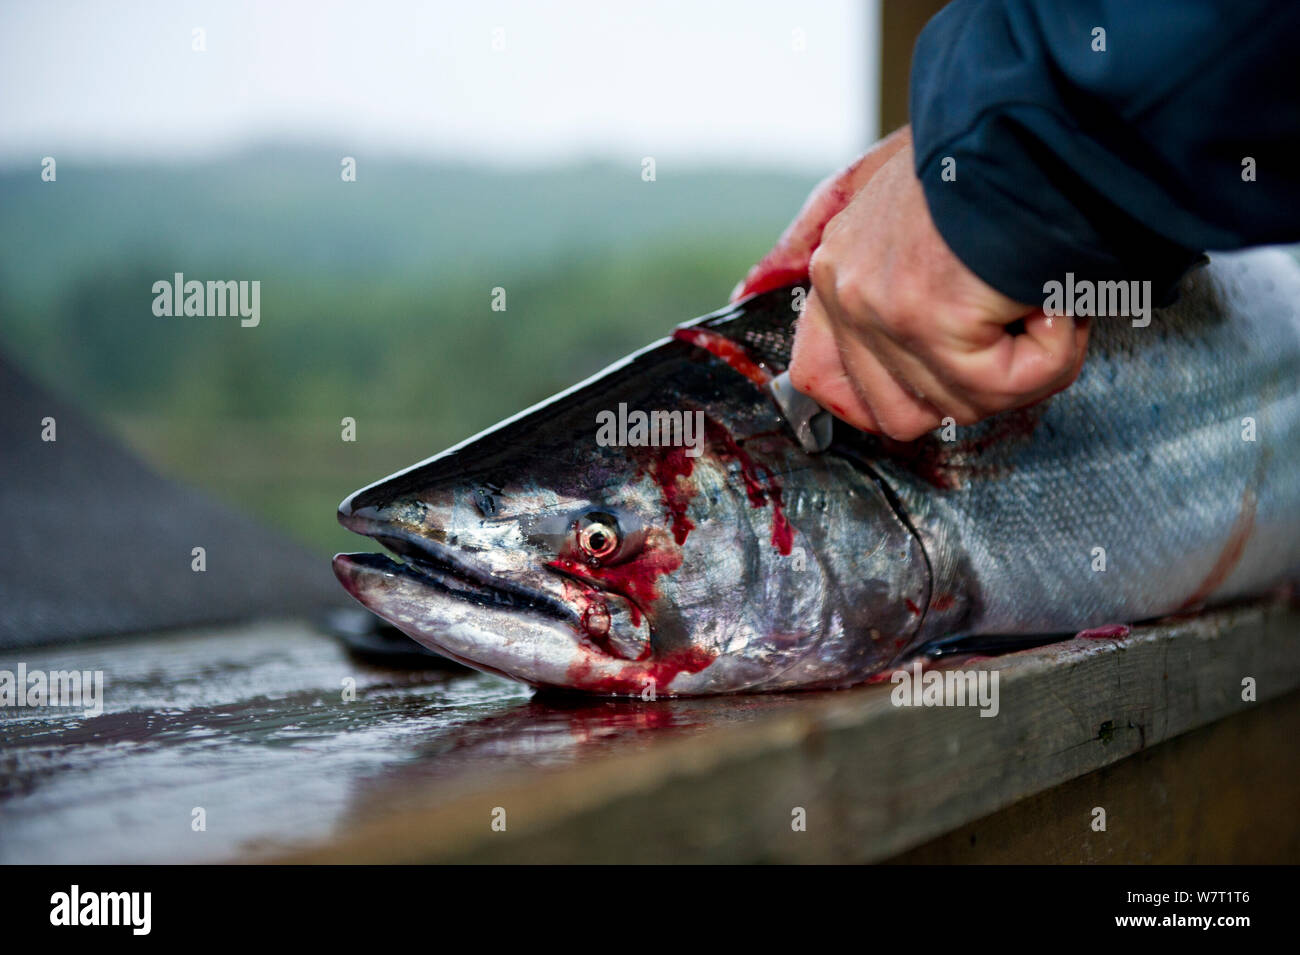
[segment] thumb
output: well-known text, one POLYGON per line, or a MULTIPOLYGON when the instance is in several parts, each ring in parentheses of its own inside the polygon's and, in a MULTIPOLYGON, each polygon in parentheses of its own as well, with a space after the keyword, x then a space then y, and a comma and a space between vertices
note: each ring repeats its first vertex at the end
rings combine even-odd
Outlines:
POLYGON ((1048 316, 1040 308, 1023 318, 1024 334, 1006 337, 1002 339, 1006 387, 1012 392, 1037 400, 1062 389, 1074 381, 1080 372, 1086 354, 1089 335, 1089 322, 1077 322, 1069 316, 1048 316))
POLYGON ((824 180, 812 191, 801 210, 782 234, 773 248, 754 266, 732 292, 732 300, 794 283, 806 277, 811 256, 820 243, 825 226, 840 212, 875 173, 897 152, 911 141, 910 126, 904 126, 878 142, 862 156, 847 167, 824 180))

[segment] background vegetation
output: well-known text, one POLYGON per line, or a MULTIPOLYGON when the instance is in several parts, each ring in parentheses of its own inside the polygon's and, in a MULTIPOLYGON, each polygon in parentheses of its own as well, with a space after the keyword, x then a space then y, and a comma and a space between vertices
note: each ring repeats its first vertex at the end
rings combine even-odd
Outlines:
POLYGON ((436 451, 580 379, 692 317, 723 304, 731 287, 783 229, 814 181, 799 173, 659 169, 656 182, 642 182, 639 164, 516 170, 359 158, 357 182, 343 183, 333 150, 267 147, 206 163, 84 167, 60 161, 56 183, 42 183, 37 166, 0 174, 0 346, 45 384, 78 403, 171 475, 204 487, 293 534, 323 554, 358 543, 334 523, 334 507, 347 492, 436 451), (245 330, 232 318, 155 318, 152 284, 179 271, 194 279, 260 279, 262 324, 245 330), (346 415, 358 421, 357 443, 341 442, 339 422, 346 415), (506 288, 508 310, 491 311, 491 289, 506 288))

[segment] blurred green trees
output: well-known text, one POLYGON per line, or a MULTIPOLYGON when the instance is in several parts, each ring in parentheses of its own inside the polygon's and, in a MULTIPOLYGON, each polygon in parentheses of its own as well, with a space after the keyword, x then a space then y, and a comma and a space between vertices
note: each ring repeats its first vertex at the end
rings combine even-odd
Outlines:
POLYGON ((668 332, 675 323, 723 304, 732 285, 769 245, 798 207, 815 176, 753 171, 658 171, 658 182, 642 182, 638 164, 499 171, 358 159, 358 182, 339 181, 339 156, 324 149, 265 149, 216 162, 181 166, 78 167, 74 157, 60 158, 58 182, 42 183, 37 168, 0 174, 0 345, 38 378, 101 417, 165 470, 253 510, 324 552, 355 545, 334 523, 333 509, 344 494, 493 423, 668 332), (179 271, 188 278, 261 280, 261 324, 242 329, 237 318, 154 317, 152 283, 179 271), (358 420, 358 442, 341 442, 339 421, 346 415, 358 420), (506 311, 490 308, 495 286, 506 289, 506 311))

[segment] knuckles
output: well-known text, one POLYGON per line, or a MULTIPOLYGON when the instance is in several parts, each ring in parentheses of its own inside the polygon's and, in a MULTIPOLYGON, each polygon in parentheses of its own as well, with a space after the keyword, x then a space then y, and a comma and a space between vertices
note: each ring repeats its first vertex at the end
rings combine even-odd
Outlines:
POLYGON ((811 283, 819 296, 826 297, 833 294, 835 290, 835 266, 832 254, 824 243, 812 252, 808 266, 808 272, 811 283))

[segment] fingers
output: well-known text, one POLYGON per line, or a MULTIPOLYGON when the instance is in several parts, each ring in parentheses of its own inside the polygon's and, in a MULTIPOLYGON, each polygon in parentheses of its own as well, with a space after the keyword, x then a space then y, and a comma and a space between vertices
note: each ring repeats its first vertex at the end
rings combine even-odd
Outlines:
POLYGON ((910 142, 910 127, 904 126, 880 141, 854 163, 823 181, 813 190, 802 209, 783 233, 772 250, 758 262, 732 292, 731 300, 790 284, 806 277, 810 258, 819 243, 826 224, 842 210, 862 187, 893 155, 910 142))
POLYGON ((944 353, 913 350, 913 345, 895 340, 881 325, 858 329, 859 337, 847 336, 840 343, 850 375, 855 377, 860 361, 865 382, 879 382, 879 385, 863 384, 864 399, 871 407, 884 433, 897 440, 912 440, 942 424, 950 417, 957 424, 972 424, 988 414, 967 391, 955 385, 948 377, 944 353), (904 403, 896 394, 898 390, 912 400, 904 403), (860 351, 862 358, 854 358, 860 351))
POLYGON ((1003 379, 1007 390, 1023 395, 1033 395, 1049 391, 1056 387, 1074 365, 1076 356, 1075 330, 1072 318, 1064 316, 1048 316, 1039 312, 1024 319, 1024 334, 1006 337, 1003 347, 1008 356, 1003 379))
POLYGON ((937 408, 887 368, 877 355, 857 341, 847 341, 842 344, 840 351, 842 361, 863 402, 868 406, 877 424, 877 428, 871 429, 900 441, 913 440, 940 425, 943 415, 937 408))
POLYGON ((904 441, 914 439, 939 426, 948 413, 939 408, 953 409, 957 420, 964 423, 976 420, 977 416, 924 371, 904 376, 887 366, 867 345, 836 329, 820 299, 813 291, 807 298, 797 329, 789 372, 793 386, 853 427, 904 441), (929 400, 932 395, 941 398, 940 408, 929 400), (917 382, 928 382, 929 391, 921 391, 917 382))
POLYGON ((1066 316, 1048 316, 1039 311, 1024 320, 1025 334, 1015 338, 1007 387, 1012 390, 1045 396, 1063 390, 1077 378, 1085 358, 1089 327, 1086 321, 1077 326, 1073 318, 1066 316))
POLYGON ((1075 325, 1069 318, 1059 317, 1047 323, 1041 315, 1027 319, 1025 335, 1006 334, 984 359, 987 363, 1006 362, 1006 378, 982 376, 980 393, 967 393, 952 380, 969 376, 969 370, 954 370, 956 365, 938 356, 925 360, 882 334, 855 334, 845 322, 834 323, 815 292, 809 294, 797 331, 790 369, 792 384, 851 426, 902 441, 912 441, 937 428, 947 419, 966 426, 992 414, 1032 404, 1066 388, 1077 378, 1086 355, 1088 324, 1075 325), (989 381, 1000 382, 990 390, 989 381))
POLYGON ((798 321, 789 370, 792 385, 849 424, 861 430, 879 432, 879 426, 870 408, 859 395, 848 376, 826 313, 815 292, 810 292, 805 301, 804 309, 798 321))
POLYGON ((946 373, 956 386, 970 392, 984 415, 1028 405, 1063 390, 1077 378, 1086 355, 1089 327, 1086 321, 1078 322, 1066 316, 1047 316, 1039 311, 1023 318, 1024 334, 1012 335, 1003 330, 992 344, 977 351, 951 357, 946 373))

